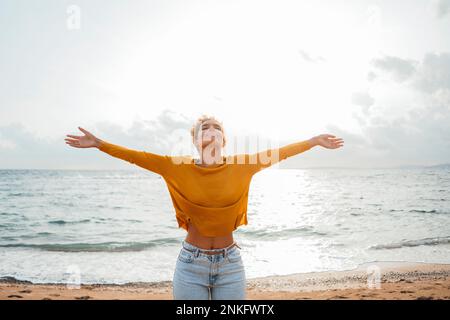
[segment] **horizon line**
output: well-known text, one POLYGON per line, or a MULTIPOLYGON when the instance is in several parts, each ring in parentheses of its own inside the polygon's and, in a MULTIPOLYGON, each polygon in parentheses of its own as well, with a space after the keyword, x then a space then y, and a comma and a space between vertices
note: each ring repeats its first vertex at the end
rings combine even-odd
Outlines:
MULTIPOLYGON (((388 169, 411 168, 425 168, 446 166, 450 166, 450 161, 449 163, 445 163, 433 165, 408 165, 386 166, 371 166, 367 167, 357 166, 320 166, 292 168, 282 168, 278 167, 270 168, 266 168, 266 170, 273 170, 282 169, 286 170, 310 169, 388 169)), ((147 171, 140 168, 124 169, 105 169, 71 168, 9 168, 0 168, 0 170, 42 170, 67 171, 142 171, 140 170, 147 171)))

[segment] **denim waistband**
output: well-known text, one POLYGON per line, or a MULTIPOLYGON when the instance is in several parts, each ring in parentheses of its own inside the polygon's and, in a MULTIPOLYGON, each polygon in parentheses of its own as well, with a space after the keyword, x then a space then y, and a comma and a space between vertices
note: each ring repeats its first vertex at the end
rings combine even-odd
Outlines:
POLYGON ((184 240, 182 242, 183 249, 184 248, 194 252, 197 257, 200 253, 207 251, 212 252, 219 252, 223 254, 223 256, 226 256, 228 252, 229 252, 236 249, 236 247, 241 249, 241 247, 237 244, 236 240, 230 245, 224 248, 210 249, 206 249, 200 248, 184 240))

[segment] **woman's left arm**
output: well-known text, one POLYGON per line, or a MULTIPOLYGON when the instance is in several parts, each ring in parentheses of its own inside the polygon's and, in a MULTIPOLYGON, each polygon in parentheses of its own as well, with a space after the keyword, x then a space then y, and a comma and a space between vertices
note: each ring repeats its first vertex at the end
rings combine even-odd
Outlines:
POLYGON ((286 145, 282 147, 278 148, 265 150, 252 155, 250 155, 250 163, 254 163, 254 174, 262 169, 266 168, 287 158, 298 154, 306 151, 316 146, 321 146, 325 148, 331 149, 335 149, 343 146, 343 141, 342 139, 330 134, 320 134, 322 135, 315 136, 310 139, 286 145))

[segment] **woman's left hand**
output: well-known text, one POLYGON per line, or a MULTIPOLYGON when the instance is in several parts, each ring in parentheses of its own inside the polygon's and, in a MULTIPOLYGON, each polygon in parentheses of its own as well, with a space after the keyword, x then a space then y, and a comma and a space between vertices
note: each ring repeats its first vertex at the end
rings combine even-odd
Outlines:
POLYGON ((322 134, 312 138, 312 139, 315 143, 315 145, 319 145, 325 148, 331 149, 335 149, 339 148, 343 146, 343 139, 342 139, 330 134, 322 134))

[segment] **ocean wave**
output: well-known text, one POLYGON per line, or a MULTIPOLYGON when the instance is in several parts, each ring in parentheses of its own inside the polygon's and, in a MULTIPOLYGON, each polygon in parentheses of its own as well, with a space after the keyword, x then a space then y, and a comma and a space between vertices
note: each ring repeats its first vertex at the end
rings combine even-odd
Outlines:
POLYGON ((15 196, 19 197, 23 196, 27 196, 31 197, 36 195, 36 194, 29 192, 12 192, 7 195, 9 197, 15 197, 15 196))
POLYGON ((20 284, 34 284, 30 281, 24 280, 21 280, 12 276, 3 276, 1 277, 0 278, 0 283, 20 284))
POLYGON ((0 212, 0 215, 3 216, 12 216, 12 215, 16 216, 20 216, 21 215, 17 213, 5 212, 0 212))
POLYGON ((411 209, 413 210, 409 210, 409 212, 424 213, 437 213, 438 211, 434 209, 432 210, 425 210, 411 209))
POLYGON ((0 245, 3 248, 26 248, 37 249, 46 251, 69 252, 120 252, 141 251, 162 245, 173 244, 180 244, 181 242, 179 238, 163 238, 144 242, 114 242, 92 243, 72 243, 60 244, 56 243, 36 244, 19 243, 15 244, 8 244, 0 245))
POLYGON ((19 241, 22 239, 30 239, 41 238, 50 236, 54 235, 53 233, 45 232, 39 232, 37 233, 27 234, 23 235, 11 236, 0 236, 0 240, 7 241, 19 241))
POLYGON ((293 228, 278 230, 271 230, 267 229, 263 230, 246 231, 242 230, 241 232, 246 236, 252 238, 260 240, 268 240, 284 238, 288 238, 309 235, 327 236, 329 234, 327 233, 315 231, 312 226, 303 226, 301 227, 293 228))
POLYGON ((92 218, 92 221, 98 224, 106 223, 119 222, 125 222, 138 223, 142 223, 145 221, 143 220, 134 219, 118 218, 92 218))
POLYGON ((62 219, 56 220, 51 220, 46 223, 51 224, 61 225, 70 224, 76 224, 87 223, 92 222, 98 224, 116 222, 138 223, 143 223, 144 221, 143 220, 135 219, 129 219, 123 218, 119 219, 113 218, 90 218, 92 219, 72 220, 60 220, 62 219))
POLYGON ((58 224, 56 225, 72 224, 85 223, 90 222, 90 219, 84 219, 82 220, 75 220, 71 221, 63 220, 53 220, 47 222, 50 224, 58 224))
POLYGON ((450 242, 450 236, 446 237, 441 237, 427 238, 415 240, 406 240, 394 243, 375 245, 368 248, 371 249, 378 250, 387 249, 396 249, 406 247, 415 247, 424 245, 427 246, 431 246, 445 244, 449 244, 450 242))

